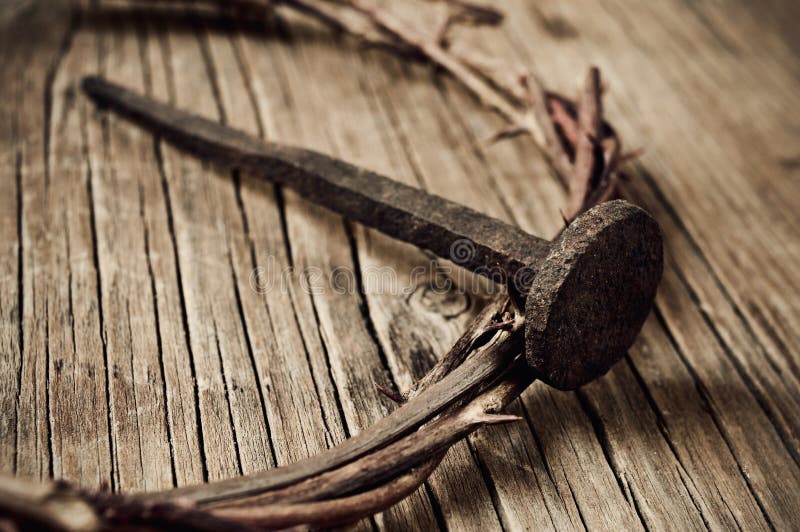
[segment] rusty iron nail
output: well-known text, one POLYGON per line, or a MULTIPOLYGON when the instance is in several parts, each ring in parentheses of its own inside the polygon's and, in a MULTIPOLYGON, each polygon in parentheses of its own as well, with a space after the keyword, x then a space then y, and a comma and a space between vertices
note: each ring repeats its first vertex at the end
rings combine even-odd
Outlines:
POLYGON ((82 88, 97 104, 108 107, 184 149, 226 165, 251 171, 273 182, 291 187, 309 200, 398 239, 426 249, 461 266, 507 284, 526 314, 525 337, 527 362, 541 380, 559 389, 574 389, 605 373, 630 348, 650 310, 662 270, 662 240, 659 226, 650 215, 638 207, 621 200, 602 203, 579 216, 552 242, 533 236, 519 228, 456 203, 314 151, 267 142, 247 134, 156 101, 98 77, 84 78, 82 88))

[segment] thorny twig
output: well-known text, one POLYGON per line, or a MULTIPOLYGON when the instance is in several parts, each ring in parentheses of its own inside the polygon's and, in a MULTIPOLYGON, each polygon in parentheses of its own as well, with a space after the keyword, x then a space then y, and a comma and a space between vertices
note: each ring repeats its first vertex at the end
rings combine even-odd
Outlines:
MULTIPOLYGON (((351 522, 389 507, 418 488, 435 469, 450 446, 483 425, 513 421, 518 418, 498 413, 535 379, 519 354, 522 340, 522 317, 507 297, 498 297, 485 307, 442 360, 407 393, 383 392, 402 405, 392 414, 341 445, 302 462, 241 478, 139 497, 84 492, 59 483, 20 487, 21 481, 0 479, 0 516, 9 514, 16 523, 30 523, 61 530, 78 523, 87 529, 124 524, 155 528, 179 525, 196 529, 239 530, 255 527, 274 528, 307 525, 321 526, 351 522)), ((243 13, 278 5, 293 9, 369 44, 434 64, 448 72, 488 108, 499 114, 509 125, 490 138, 491 142, 518 136, 530 136, 552 164, 557 176, 570 192, 565 222, 593 205, 612 197, 619 174, 620 143, 613 129, 602 118, 600 70, 591 68, 577 106, 566 97, 545 91, 536 77, 525 69, 512 67, 450 40, 450 29, 459 24, 498 24, 503 16, 496 8, 470 0, 448 0, 446 17, 429 33, 404 21, 387 9, 368 0, 237 0, 225 4, 220 0, 206 0, 202 3, 243 13)), ((151 4, 168 5, 189 0, 146 0, 151 4)))
POLYGON ((468 47, 451 44, 439 32, 429 35, 401 19, 390 11, 369 0, 275 0, 276 3, 308 10, 322 11, 332 3, 341 6, 341 11, 327 11, 324 22, 357 37, 367 43, 422 57, 447 71, 466 88, 485 106, 499 114, 509 125, 494 135, 490 141, 524 135, 531 136, 540 150, 547 156, 559 178, 570 192, 568 221, 595 204, 609 199, 613 194, 618 178, 620 143, 614 130, 602 121, 600 73, 596 68, 591 69, 578 109, 565 97, 545 91, 537 76, 523 68, 510 66, 468 47), (582 114, 587 128, 594 121, 593 129, 580 132, 579 119, 582 114), (589 168, 575 180, 573 165, 589 168), (588 159, 602 161, 602 164, 585 164, 588 159), (357 18, 353 13, 360 13, 363 17, 357 18))

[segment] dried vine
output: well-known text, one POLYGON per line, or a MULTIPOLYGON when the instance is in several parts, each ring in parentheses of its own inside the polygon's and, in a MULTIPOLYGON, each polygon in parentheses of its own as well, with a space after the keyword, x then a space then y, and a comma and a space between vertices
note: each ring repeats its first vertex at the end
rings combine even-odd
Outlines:
MULTIPOLYGON (((351 522, 385 509, 415 491, 437 467, 449 447, 482 426, 515 421, 517 417, 499 413, 535 379, 521 354, 523 338, 523 318, 507 297, 498 297, 483 309, 451 349, 413 389, 402 395, 380 390, 402 406, 384 419, 342 444, 307 460, 248 476, 142 496, 85 492, 63 483, 31 484, 21 480, 0 478, 0 514, 10 523, 57 529, 98 529, 120 525, 150 528, 184 527, 201 530, 235 530, 333 525, 351 522)), ((491 137, 491 142, 518 136, 530 136, 568 190, 568 206, 564 215, 566 223, 588 208, 613 196, 619 176, 620 142, 613 129, 602 118, 602 88, 599 69, 591 68, 577 102, 545 90, 535 76, 524 69, 507 65, 451 41, 451 30, 458 25, 499 24, 504 16, 494 7, 467 0, 447 0, 445 15, 432 32, 421 31, 383 7, 368 0, 204 0, 203 4, 242 16, 264 16, 264 10, 279 6, 297 11, 366 43, 439 66, 471 92, 481 104, 503 117, 508 126, 491 137)), ((172 6, 189 0, 149 0, 150 5, 172 6)), ((195 9, 199 1, 186 8, 195 9)))

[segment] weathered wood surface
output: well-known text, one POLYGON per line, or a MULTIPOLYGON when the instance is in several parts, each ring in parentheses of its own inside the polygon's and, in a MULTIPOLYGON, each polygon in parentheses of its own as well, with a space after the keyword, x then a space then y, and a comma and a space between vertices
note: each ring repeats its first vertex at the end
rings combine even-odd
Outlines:
MULTIPOLYGON (((97 112, 75 86, 81 75, 95 73, 269 139, 312 147, 446 196, 543 235, 556 232, 565 195, 529 142, 522 139, 487 148, 478 143, 501 125, 450 80, 379 51, 368 51, 294 16, 262 28, 222 24, 210 17, 133 16, 117 5, 92 13, 54 8, 21 10, 0 19, 0 218, 0 469, 31 478, 60 477, 87 486, 137 492, 227 477, 294 461, 341 441, 392 410, 374 385, 407 389, 451 343, 482 302, 476 295, 429 290, 430 276, 413 273, 431 262, 425 254, 310 205, 292 193, 193 159, 115 117, 97 112), (375 272, 389 266, 406 292, 381 290, 375 272), (337 271, 348 290, 310 289, 337 271), (267 290, 256 282, 266 274, 276 282, 267 290)), ((622 192, 651 211, 665 231, 667 264, 655 310, 631 353, 605 377, 573 394, 535 385, 511 409, 527 422, 480 431, 454 448, 419 493, 372 520, 385 529, 524 529, 555 528, 796 529, 800 519, 800 229, 796 210, 800 197, 800 88, 798 6, 794 2, 618 1, 608 3, 505 0, 501 5, 510 15, 502 29, 462 36, 494 55, 530 66, 552 87, 570 94, 590 63, 600 66, 608 83, 607 114, 630 147, 645 146, 622 192)))

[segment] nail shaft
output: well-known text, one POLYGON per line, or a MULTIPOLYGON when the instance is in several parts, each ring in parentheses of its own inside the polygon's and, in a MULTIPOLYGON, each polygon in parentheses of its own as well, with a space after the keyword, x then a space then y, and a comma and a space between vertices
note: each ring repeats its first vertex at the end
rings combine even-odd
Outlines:
POLYGON ((182 148, 219 163, 251 171, 273 182, 291 187, 309 200, 398 239, 429 250, 440 257, 457 260, 458 265, 496 279, 499 272, 505 279, 511 279, 520 268, 534 266, 547 255, 550 243, 518 228, 464 206, 329 156, 308 150, 268 142, 156 101, 99 78, 86 78, 83 83, 84 90, 98 103, 111 108, 182 148), (461 241, 469 241, 471 248, 461 256, 452 247, 461 241))

